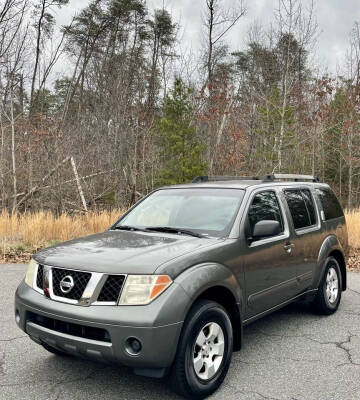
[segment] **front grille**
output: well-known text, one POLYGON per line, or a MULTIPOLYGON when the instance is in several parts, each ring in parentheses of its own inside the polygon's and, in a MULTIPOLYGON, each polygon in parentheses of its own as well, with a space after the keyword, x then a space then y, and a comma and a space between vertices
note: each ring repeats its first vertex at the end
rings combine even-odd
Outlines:
POLYGON ((43 265, 40 265, 39 263, 38 267, 36 281, 36 285, 39 289, 43 289, 43 277, 44 269, 43 265))
POLYGON ((27 316, 27 320, 41 326, 54 331, 71 335, 83 338, 111 343, 111 339, 109 333, 104 329, 76 324, 66 322, 47 317, 42 316, 28 311, 27 316))
POLYGON ((80 300, 87 285, 91 277, 91 273, 78 271, 69 270, 57 268, 52 268, 52 276, 53 292, 55 296, 61 297, 73 300, 80 300), (71 276, 74 281, 74 286, 72 290, 68 293, 63 293, 60 287, 60 283, 62 279, 67 276, 71 276))
POLYGON ((117 302, 123 285, 125 279, 125 275, 109 275, 98 297, 97 301, 102 302, 117 302))

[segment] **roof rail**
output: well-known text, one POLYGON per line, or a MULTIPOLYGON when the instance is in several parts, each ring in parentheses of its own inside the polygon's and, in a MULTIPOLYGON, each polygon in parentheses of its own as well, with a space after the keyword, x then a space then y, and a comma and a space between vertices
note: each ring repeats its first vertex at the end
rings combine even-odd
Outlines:
POLYGON ((307 181, 316 182, 320 182, 319 178, 311 175, 307 175, 287 174, 269 174, 265 176, 263 180, 265 182, 273 182, 277 180, 285 180, 298 182, 307 181))
POLYGON ((258 177, 235 176, 234 176, 199 176, 195 178, 194 178, 192 182, 193 183, 211 182, 220 181, 224 181, 243 180, 260 180, 260 178, 258 177))

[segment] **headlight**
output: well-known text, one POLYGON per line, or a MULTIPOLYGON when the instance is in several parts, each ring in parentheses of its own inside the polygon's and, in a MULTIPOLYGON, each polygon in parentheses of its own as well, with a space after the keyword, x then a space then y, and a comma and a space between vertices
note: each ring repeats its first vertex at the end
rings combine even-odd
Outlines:
POLYGON ((166 275, 129 275, 126 280, 120 299, 119 304, 122 305, 145 305, 151 302, 163 292, 167 289, 172 282, 171 278, 166 275))
POLYGON ((25 278, 25 283, 29 286, 33 288, 34 284, 35 277, 35 273, 37 268, 37 264, 35 260, 33 259, 31 259, 31 260, 28 267, 25 278))

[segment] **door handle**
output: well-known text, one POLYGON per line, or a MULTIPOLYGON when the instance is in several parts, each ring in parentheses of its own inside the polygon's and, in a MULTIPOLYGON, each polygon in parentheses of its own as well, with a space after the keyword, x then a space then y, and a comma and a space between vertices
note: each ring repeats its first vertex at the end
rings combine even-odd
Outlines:
POLYGON ((287 253, 291 253, 292 252, 292 248, 293 248, 296 246, 292 243, 286 243, 284 246, 284 248, 287 253))

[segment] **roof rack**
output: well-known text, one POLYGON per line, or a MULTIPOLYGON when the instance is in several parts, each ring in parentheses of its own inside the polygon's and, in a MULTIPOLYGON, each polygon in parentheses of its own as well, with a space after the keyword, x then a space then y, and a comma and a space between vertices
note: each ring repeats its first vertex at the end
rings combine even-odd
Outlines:
MULTIPOLYGON (((284 174, 266 174, 262 180, 263 182, 273 182, 281 180, 287 181, 302 182, 308 181, 315 182, 320 182, 319 178, 311 175, 284 174)), ((230 181, 253 180, 257 181, 261 180, 259 177, 253 176, 252 177, 246 176, 198 176, 191 182, 194 183, 212 182, 221 181, 230 181)))
POLYGON ((238 176, 199 176, 195 178, 194 178, 192 182, 193 183, 211 182, 220 181, 224 181, 243 180, 260 180, 260 178, 258 177, 238 176))
POLYGON ((265 182, 273 182, 277 180, 285 180, 299 182, 307 181, 316 182, 320 182, 319 178, 311 175, 307 175, 287 174, 269 174, 265 176, 263 180, 265 182))

